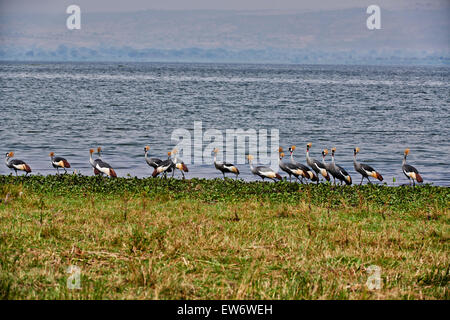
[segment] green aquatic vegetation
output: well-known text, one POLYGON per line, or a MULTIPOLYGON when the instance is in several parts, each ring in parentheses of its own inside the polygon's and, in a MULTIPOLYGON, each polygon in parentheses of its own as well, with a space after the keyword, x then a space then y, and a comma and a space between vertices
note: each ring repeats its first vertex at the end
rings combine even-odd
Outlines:
POLYGON ((114 179, 73 175, 20 177, 0 176, 0 297, 4 299, 331 299, 448 299, 449 233, 449 188, 427 185, 412 187, 389 187, 381 185, 347 186, 307 185, 285 182, 248 182, 230 179, 193 180, 120 178, 114 179), (71 264, 81 269, 81 288, 73 291, 67 288, 67 269, 71 264), (371 265, 380 266, 382 287, 376 291, 367 288, 368 270, 371 265))

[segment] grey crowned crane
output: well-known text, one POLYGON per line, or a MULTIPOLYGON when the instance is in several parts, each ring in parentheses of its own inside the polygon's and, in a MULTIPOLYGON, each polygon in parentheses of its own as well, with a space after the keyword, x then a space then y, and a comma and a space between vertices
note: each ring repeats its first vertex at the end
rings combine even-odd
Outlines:
POLYGON ((276 179, 282 180, 282 178, 280 175, 270 168, 265 166, 261 166, 253 167, 252 163, 253 157, 252 155, 248 155, 247 158, 249 161, 250 168, 252 173, 262 178, 263 182, 265 178, 273 179, 271 180, 276 181, 276 179))
POLYGON ((172 170, 174 170, 175 166, 173 161, 171 158, 171 152, 168 152, 168 159, 165 160, 160 163, 154 170, 152 174, 152 177, 155 177, 162 173, 163 173, 164 177, 167 178, 167 172, 169 172, 172 170))
POLYGON ((322 154, 322 162, 326 169, 328 173, 334 180, 334 185, 335 183, 335 172, 332 172, 332 164, 326 162, 325 158, 328 154, 328 149, 324 149, 321 154, 322 154))
POLYGON ((409 149, 405 149, 404 154, 404 156, 402 164, 402 168, 403 172, 408 179, 411 185, 411 179, 414 187, 415 185, 415 181, 422 183, 423 179, 419 173, 416 168, 410 165, 406 164, 406 160, 407 156, 408 155, 410 150, 409 149))
POLYGON ((173 170, 172 177, 174 176, 175 169, 179 169, 182 174, 183 179, 185 179, 185 175, 184 172, 189 172, 188 168, 182 160, 177 158, 178 151, 179 150, 175 149, 172 151, 172 155, 176 156, 172 159, 174 166, 173 170))
POLYGON ((14 170, 17 177, 17 171, 22 171, 26 172, 25 176, 26 175, 32 171, 29 165, 27 165, 24 161, 16 159, 10 159, 14 156, 14 152, 8 152, 10 153, 6 153, 6 155, 5 162, 7 167, 14 170))
POLYGON ((292 179, 292 175, 302 183, 303 183, 302 178, 303 180, 303 172, 298 166, 291 162, 286 162, 282 161, 285 155, 282 148, 280 146, 279 151, 279 165, 280 169, 287 173, 289 176, 289 181, 292 182, 291 177, 292 179), (302 179, 300 180, 299 178, 301 175, 302 179))
POLYGON ((217 159, 217 154, 219 151, 218 147, 213 150, 214 154, 214 165, 216 169, 222 172, 224 180, 225 178, 225 173, 231 173, 235 174, 237 180, 237 178, 240 173, 237 167, 234 165, 230 163, 223 161, 225 162, 218 162, 217 159))
POLYGON ((362 163, 357 162, 356 158, 357 152, 358 154, 360 150, 358 147, 354 149, 354 153, 353 160, 355 170, 362 175, 362 178, 360 184, 361 185, 365 177, 367 179, 370 184, 371 182, 368 176, 370 176, 379 180, 379 181, 383 181, 383 176, 370 166, 362 163))
MULTIPOLYGON (((331 158, 332 156, 332 162, 329 166, 329 169, 328 169, 333 176, 334 180, 334 184, 336 184, 335 181, 336 178, 341 181, 341 185, 343 181, 344 182, 348 185, 352 185, 352 181, 351 177, 344 168, 340 166, 335 163, 335 154, 336 148, 332 148, 332 153, 331 158)), ((325 155, 328 153, 327 151, 325 155)))
POLYGON ((65 169, 64 170, 66 174, 67 172, 67 170, 66 169, 71 167, 69 163, 65 158, 59 157, 55 157, 54 151, 53 153, 52 151, 49 155, 51 159, 51 163, 54 168, 56 168, 58 175, 59 173, 59 168, 65 169))
POLYGON ((148 152, 150 148, 149 146, 145 146, 144 151, 145 155, 145 159, 147 163, 147 164, 155 169, 162 163, 162 160, 158 158, 148 158, 148 152))
MULTIPOLYGON (((117 177, 117 175, 114 170, 110 165, 99 158, 94 160, 91 155, 95 152, 94 151, 93 149, 90 149, 90 163, 93 168, 96 175, 100 174, 104 174, 111 177, 117 177)), ((99 155, 100 158, 101 156, 101 150, 100 146, 97 150, 99 155)))
MULTIPOLYGON (((308 165, 309 165, 316 173, 318 177, 320 173, 327 181, 330 181, 330 176, 324 164, 309 156, 309 151, 312 145, 312 143, 308 143, 307 145, 306 154, 306 160, 308 165)), ((319 183, 319 177, 316 182, 319 183)))
POLYGON ((296 147, 295 145, 292 145, 289 149, 290 154, 291 162, 292 163, 297 166, 301 171, 302 169, 302 176, 306 178, 306 179, 310 179, 312 181, 318 181, 318 178, 314 171, 311 170, 311 169, 304 165, 300 163, 295 161, 293 157, 293 152, 295 151, 296 147))

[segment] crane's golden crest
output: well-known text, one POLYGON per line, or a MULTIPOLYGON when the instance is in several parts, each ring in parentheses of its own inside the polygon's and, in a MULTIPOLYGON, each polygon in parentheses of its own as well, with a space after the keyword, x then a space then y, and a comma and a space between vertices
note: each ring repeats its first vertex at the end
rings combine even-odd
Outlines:
POLYGON ((91 149, 89 150, 90 154, 94 153, 94 151, 95 150, 91 149))
POLYGON ((252 155, 248 155, 247 158, 247 159, 251 161, 252 159, 253 161, 253 156, 252 155))
POLYGON ((14 152, 9 152, 8 157, 13 157, 14 156, 14 152))
POLYGON ((145 150, 147 151, 151 148, 148 146, 149 145, 145 146, 145 150))
POLYGON ((308 143, 307 146, 308 147, 310 148, 312 145, 312 143, 308 143))
POLYGON ((50 152, 49 156, 52 157, 54 156, 54 152, 50 152))
POLYGON ((98 147, 97 150, 97 152, 101 152, 102 151, 101 147, 98 147))
POLYGON ((214 153, 218 153, 219 151, 218 147, 217 149, 216 147, 213 151, 214 153))
POLYGON ((328 149, 324 149, 323 151, 326 156, 328 153, 328 149))
POLYGON ((297 148, 296 147, 295 145, 292 145, 291 148, 293 151, 297 148))
POLYGON ((281 147, 279 147, 278 150, 279 153, 283 152, 283 148, 281 147))
POLYGON ((409 154, 410 150, 408 147, 406 150, 405 148, 404 154, 407 155, 409 154))
POLYGON ((178 151, 175 147, 172 151, 172 154, 177 154, 178 152, 178 151))
POLYGON ((281 159, 282 158, 286 155, 282 152, 281 154, 280 154, 281 159))
POLYGON ((360 148, 359 147, 355 147, 357 148, 355 149, 358 154, 360 152, 360 148))
POLYGON ((168 156, 171 156, 172 152, 169 151, 168 154, 168 156))
POLYGON ((331 149, 333 153, 334 152, 336 151, 336 147, 334 147, 331 149))

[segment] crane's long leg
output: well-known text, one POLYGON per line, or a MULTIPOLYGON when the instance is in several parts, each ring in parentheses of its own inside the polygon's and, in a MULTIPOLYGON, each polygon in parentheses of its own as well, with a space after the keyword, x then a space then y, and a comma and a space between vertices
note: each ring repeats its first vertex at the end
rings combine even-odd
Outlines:
POLYGON ((372 183, 369 178, 370 177, 367 177, 368 183, 371 184, 372 184, 372 183))
POLYGON ((360 186, 361 186, 364 178, 363 174, 362 176, 362 180, 361 178, 360 186))
POLYGON ((224 181, 225 179, 225 175, 224 171, 222 171, 223 177, 224 181))

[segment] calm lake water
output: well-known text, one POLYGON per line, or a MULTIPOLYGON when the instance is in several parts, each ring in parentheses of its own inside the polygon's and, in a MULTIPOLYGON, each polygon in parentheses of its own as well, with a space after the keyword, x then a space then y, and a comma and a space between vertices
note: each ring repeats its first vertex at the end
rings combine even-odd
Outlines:
MULTIPOLYGON (((26 161, 33 169, 33 174, 54 174, 48 155, 50 151, 68 159, 74 169, 86 175, 93 174, 89 162, 89 149, 102 145, 104 152, 103 159, 114 167, 119 176, 149 176, 152 171, 143 159, 143 147, 150 144, 150 156, 167 157, 166 153, 177 143, 170 138, 174 129, 181 128, 193 131, 194 121, 202 121, 203 130, 214 129, 223 130, 237 128, 279 130, 280 145, 286 149, 293 144, 297 146, 296 160, 305 162, 305 145, 312 141, 311 155, 318 159, 321 149, 337 147, 336 161, 351 174, 355 182, 359 183, 361 177, 353 169, 352 156, 354 147, 360 146, 359 160, 371 165, 383 175, 387 184, 402 184, 407 182, 401 171, 403 150, 408 146, 411 150, 408 162, 416 167, 428 183, 450 186, 449 158, 450 154, 450 67, 318 66, 274 65, 129 63, 86 63, 38 64, 0 63, 0 149, 4 153, 14 151, 17 158, 26 161)), ((212 164, 191 164, 186 177, 222 177, 212 164)), ((254 180, 247 163, 239 166, 243 180, 254 180)), ((9 174, 10 170, 2 163, 0 174, 9 174)))

